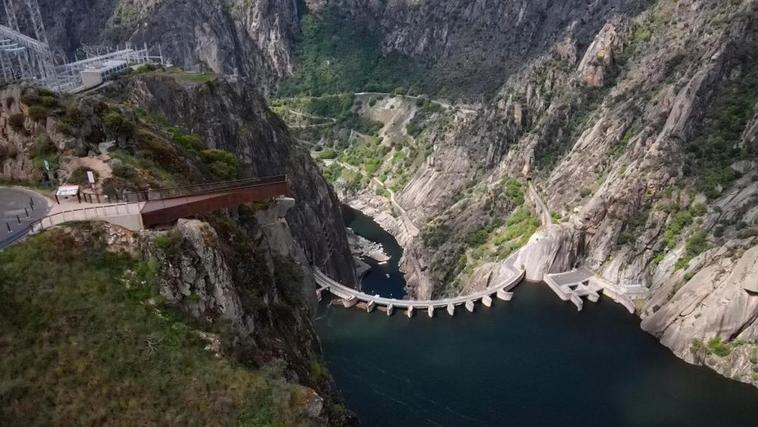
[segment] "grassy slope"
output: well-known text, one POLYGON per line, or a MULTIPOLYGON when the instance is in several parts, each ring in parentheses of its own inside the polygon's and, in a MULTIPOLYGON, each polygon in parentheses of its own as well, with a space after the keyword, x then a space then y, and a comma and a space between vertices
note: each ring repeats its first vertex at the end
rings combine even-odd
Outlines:
POLYGON ((61 230, 52 230, 0 253, 0 351, 3 361, 0 365, 0 419, 13 425, 46 424, 66 425, 111 424, 127 425, 164 424, 221 425, 237 424, 260 425, 294 422, 282 416, 298 412, 287 406, 296 401, 300 388, 271 380, 257 371, 252 371, 204 350, 206 343, 183 321, 146 303, 152 294, 151 265, 125 255, 105 252, 102 238, 81 244, 61 230))

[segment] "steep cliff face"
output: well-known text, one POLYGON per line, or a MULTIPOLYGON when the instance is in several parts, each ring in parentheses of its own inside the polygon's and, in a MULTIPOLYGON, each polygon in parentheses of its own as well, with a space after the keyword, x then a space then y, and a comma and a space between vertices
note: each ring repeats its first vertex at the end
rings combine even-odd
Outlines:
POLYGON ((568 38, 576 41, 579 50, 583 50, 608 17, 614 15, 633 16, 648 4, 648 0, 622 1, 493 1, 460 2, 455 0, 435 1, 311 0, 303 2, 296 0, 276 1, 270 0, 209 2, 197 0, 99 0, 83 2, 70 0, 58 1, 42 0, 40 4, 53 44, 69 54, 83 46, 113 45, 126 43, 158 45, 172 62, 187 69, 206 68, 220 74, 237 74, 259 83, 266 94, 284 77, 291 76, 296 66, 296 44, 300 31, 300 17, 306 13, 322 14, 327 13, 349 18, 355 24, 380 34, 381 48, 385 54, 397 53, 425 68, 426 80, 439 80, 454 84, 456 94, 474 98, 489 95, 526 61, 536 58, 548 51, 556 41, 568 38))
POLYGON ((113 251, 140 243, 142 258, 158 276, 159 302, 182 311, 211 330, 210 335, 202 335, 211 351, 221 353, 254 369, 275 364, 274 381, 304 385, 306 414, 313 424, 344 423, 351 421, 341 407, 328 373, 321 364, 319 342, 311 322, 317 304, 311 266, 317 266, 345 283, 355 284, 355 274, 338 201, 305 151, 292 139, 286 129, 250 86, 212 81, 201 83, 176 77, 176 73, 160 70, 122 79, 106 88, 80 96, 62 96, 28 85, 5 87, 2 93, 0 150, 3 179, 29 185, 40 183, 46 160, 54 183, 83 184, 83 170, 96 171, 98 192, 113 197, 127 189, 164 187, 242 177, 288 174, 294 200, 249 205, 203 216, 202 220, 184 221, 164 232, 144 231, 139 237, 117 230, 105 244, 113 251))
POLYGON ((238 233, 234 248, 221 240, 230 236, 206 223, 195 221, 182 223, 173 231, 135 233, 107 224, 80 223, 48 230, 0 251, 0 293, 4 305, 0 323, 5 351, 0 373, 4 386, 0 411, 4 424, 180 424, 188 422, 222 425, 282 425, 315 426, 348 424, 350 419, 335 401, 327 371, 323 370, 309 316, 301 299, 298 269, 272 259, 264 238, 254 243, 238 233), (251 262, 236 263, 241 254, 251 262), (237 252, 243 246, 252 253, 237 252))
POLYGON ((255 367, 276 365, 287 382, 303 384, 316 390, 306 394, 302 416, 311 424, 343 424, 349 421, 335 398, 337 391, 321 362, 320 346, 312 321, 315 308, 315 285, 304 253, 298 247, 285 219, 287 207, 279 203, 255 211, 244 207, 230 219, 220 216, 209 217, 207 222, 196 220, 180 220, 175 228, 165 232, 147 233, 142 236, 140 246, 146 258, 156 260, 160 295, 165 303, 212 327, 213 334, 207 335, 210 350, 217 352, 231 352, 238 360, 255 367))
MULTIPOLYGON (((585 50, 573 40, 556 43, 550 53, 531 62, 507 82, 489 105, 468 124, 454 125, 440 138, 435 138, 434 162, 425 164, 399 196, 400 203, 420 222, 441 221, 463 240, 472 231, 471 224, 492 216, 485 194, 504 177, 534 177, 555 216, 574 225, 586 243, 579 259, 619 284, 645 284, 653 294, 642 311, 643 325, 682 358, 707 364, 742 381, 755 381, 748 366, 742 362, 726 363, 702 342, 721 338, 742 361, 752 351, 756 322, 755 295, 743 282, 756 280, 750 249, 756 247, 756 209, 755 89, 756 11, 754 1, 725 4, 706 1, 691 1, 674 4, 659 3, 634 19, 609 18, 585 50), (471 196, 457 196, 469 181, 471 196)), ((421 259, 434 259, 446 255, 418 242, 413 248, 421 259)), ((455 251, 442 262, 429 262, 445 271, 461 272, 451 261, 460 256, 455 251)))
POLYGON ((565 1, 561 2, 517 0, 506 1, 484 0, 465 2, 455 0, 429 1, 405 0, 385 1, 363 0, 335 0, 323 2, 308 2, 312 11, 318 12, 332 6, 341 13, 350 14, 363 25, 378 26, 382 35, 382 47, 385 52, 398 52, 424 63, 429 67, 429 79, 442 78, 456 85, 463 85, 461 93, 473 96, 488 95, 502 84, 509 75, 521 68, 523 64, 548 52, 558 40, 573 39, 579 52, 585 48, 611 15, 634 16, 650 2, 645 0, 625 1, 565 1))
MULTIPOLYGON (((312 33, 326 38, 313 46, 316 53, 305 61, 316 81, 341 69, 335 58, 317 55, 331 46, 348 46, 363 54, 367 47, 353 45, 377 39, 385 58, 367 54, 343 68, 357 75, 380 68, 386 57, 404 63, 370 75, 413 86, 423 78, 437 81, 432 86, 478 100, 476 108, 454 108, 418 134, 405 129, 417 112, 413 109, 402 124, 385 124, 382 141, 367 152, 378 157, 355 182, 364 187, 373 187, 373 177, 400 187, 391 195, 385 185, 361 192, 353 202, 371 208, 405 246, 403 265, 416 297, 456 294, 483 286, 480 279, 533 234, 536 220, 524 207, 524 178, 532 176, 554 217, 573 240, 562 263, 582 262, 620 285, 644 284, 652 295, 641 304, 642 325, 684 359, 704 363, 743 381, 754 382, 756 323, 754 248, 757 240, 758 156, 756 1, 701 0, 670 2, 633 1, 525 1, 307 0, 305 4, 317 27, 319 17, 334 17, 326 31, 312 33), (369 32, 340 32, 340 21, 369 32), (384 75, 397 70, 413 71, 412 77, 384 75), (345 34, 366 37, 345 41, 345 34)), ((203 63, 220 72, 231 73, 236 67, 266 88, 293 69, 292 42, 303 7, 291 2, 233 2, 223 6, 195 1, 101 1, 85 21, 105 19, 109 33, 93 32, 103 40, 164 40, 178 63, 203 63)), ((254 132, 222 119, 223 126, 203 119, 200 105, 233 113, 249 99, 237 94, 229 105, 216 105, 213 86, 181 95, 173 117, 250 162, 255 155, 237 146, 233 140, 254 132)), ((137 97, 161 112, 174 96, 152 89, 150 80, 132 86, 137 97)), ((344 148, 337 140, 364 141, 348 131, 317 135, 313 143, 344 148)), ((293 234, 303 237, 319 230, 301 224, 308 215, 295 211, 291 215, 293 234)), ((381 113, 406 106, 373 98, 381 113)), ((72 47, 88 37, 84 23, 67 44, 72 47)), ((329 254, 324 247, 305 250, 323 261, 329 254)), ((299 191, 326 194, 320 185, 299 191)), ((64 10, 82 10, 80 3, 69 2, 64 10)), ((363 104, 355 109, 372 117, 363 104)), ((21 171, 25 165, 15 162, 10 167, 21 171)), ((284 165, 296 175, 297 164, 284 165)), ((283 133, 266 131, 276 139, 283 133)))
POLYGON ((158 46, 169 61, 186 69, 197 69, 211 70, 218 74, 237 75, 257 83, 261 92, 267 92, 280 79, 291 74, 293 69, 294 41, 299 29, 299 9, 297 1, 257 0, 253 1, 241 0, 214 2, 199 0, 100 0, 83 2, 76 0, 41 0, 40 5, 52 45, 69 54, 84 46, 96 47, 128 44, 158 46))
POLYGON ((298 242, 314 265, 331 273, 332 277, 347 284, 355 284, 353 264, 346 237, 339 202, 306 151, 293 140, 281 120, 267 109, 265 102, 250 85, 219 82, 208 84, 184 84, 168 77, 153 76, 128 81, 125 85, 109 89, 114 95, 125 94, 129 100, 143 106, 148 113, 164 117, 170 122, 202 137, 210 147, 232 152, 250 176, 288 175, 292 193, 297 202, 287 215, 287 219, 298 242))
POLYGON ((573 12, 558 13, 563 4, 530 2, 519 9, 517 2, 375 2, 309 2, 312 13, 325 14, 335 9, 358 20, 374 20, 386 52, 398 52, 420 62, 432 58, 455 73, 470 72, 470 78, 488 81, 477 89, 491 99, 479 105, 454 105, 444 113, 424 113, 435 120, 421 119, 427 100, 386 94, 356 94, 354 110, 385 125, 376 135, 384 139, 373 145, 353 136, 318 131, 325 123, 311 124, 313 145, 347 150, 327 171, 346 192, 346 200, 374 215, 405 247, 403 266, 413 295, 423 298, 468 292, 483 286, 490 273, 534 232, 536 219, 524 208, 525 178, 532 177, 559 227, 554 226, 539 236, 554 232, 563 249, 546 248, 552 258, 561 259, 559 270, 583 263, 619 285, 644 285, 651 295, 639 304, 644 327, 685 360, 706 364, 741 381, 754 382, 756 294, 747 283, 756 281, 751 252, 757 243, 756 179, 758 162, 756 146, 756 2, 689 1, 616 5, 606 2, 572 4, 581 18, 573 21, 573 12), (489 19, 500 14, 515 18, 518 10, 531 17, 524 25, 539 28, 541 12, 549 32, 498 35, 489 19), (398 133, 389 117, 406 116, 398 133), (491 64, 478 60, 475 52, 485 52, 491 64), (496 79, 487 71, 490 65, 503 73, 496 79), (420 229, 420 234, 402 224, 410 222, 420 229), (481 66, 482 72, 471 72, 468 66, 481 66), (353 159, 357 152, 371 161, 353 159), (412 170, 411 180, 398 179, 412 170))

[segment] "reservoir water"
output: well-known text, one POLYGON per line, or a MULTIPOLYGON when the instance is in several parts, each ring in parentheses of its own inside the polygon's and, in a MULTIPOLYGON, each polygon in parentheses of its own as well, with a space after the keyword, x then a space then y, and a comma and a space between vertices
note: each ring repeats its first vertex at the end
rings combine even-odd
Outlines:
MULTIPOLYGON (((545 285, 521 283, 510 303, 498 301, 489 309, 477 304, 476 313, 458 310, 453 318, 440 311, 432 320, 423 313, 409 319, 400 312, 390 318, 379 312, 370 313, 323 306, 317 325, 329 367, 350 408, 356 412, 364 426, 442 425, 447 426, 518 425, 756 425, 758 421, 758 392, 754 387, 724 378, 705 368, 692 366, 676 358, 652 337, 639 329, 639 319, 605 298, 596 304, 587 303, 581 313, 573 305, 560 301, 545 285)), ((374 293, 398 292, 404 284, 395 259, 366 276, 374 293)), ((374 222, 359 213, 351 217, 349 225, 360 235, 389 246, 398 244, 374 222)), ((399 258, 402 252, 392 250, 391 256, 399 258)))

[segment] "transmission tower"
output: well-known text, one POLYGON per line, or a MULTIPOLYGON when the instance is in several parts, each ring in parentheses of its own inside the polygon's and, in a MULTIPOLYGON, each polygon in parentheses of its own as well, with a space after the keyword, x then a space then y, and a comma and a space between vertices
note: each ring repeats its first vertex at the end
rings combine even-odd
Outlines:
MULTIPOLYGON (((23 50, 15 53, 15 59, 18 64, 18 70, 20 74, 18 77, 23 78, 33 78, 33 73, 28 51, 23 50)), ((19 26, 13 2, 13 0, 3 0, 4 7, 9 27, 15 31, 20 32, 19 26)), ((5 77, 9 71, 13 74, 12 70, 15 68, 12 66, 13 58, 9 56, 3 55, 2 59, 3 73, 5 77)))
POLYGON ((16 17, 15 10, 12 5, 12 0, 3 0, 4 6, 9 27, 15 31, 19 31, 18 21, 16 17))
POLYGON ((25 0, 31 19, 31 21, 36 39, 46 44, 49 44, 48 41, 46 32, 37 0, 25 0))

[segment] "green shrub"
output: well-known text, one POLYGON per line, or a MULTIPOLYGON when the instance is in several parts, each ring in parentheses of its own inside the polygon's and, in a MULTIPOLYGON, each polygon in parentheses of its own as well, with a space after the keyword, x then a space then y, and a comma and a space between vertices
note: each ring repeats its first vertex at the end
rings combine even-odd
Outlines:
POLYGON ((692 223, 693 219, 692 214, 687 210, 678 212, 674 215, 665 232, 664 233, 664 242, 667 248, 671 248, 675 246, 679 236, 685 227, 692 223))
POLYGON ((694 338, 691 342, 690 351, 697 357, 701 359, 703 355, 711 353, 710 352, 704 342, 700 339, 694 338))
POLYGON ((358 24, 346 17, 336 14, 329 8, 322 13, 304 15, 301 21, 302 40, 300 54, 299 68, 294 77, 284 82, 280 89, 280 95, 289 96, 303 94, 317 96, 330 93, 365 91, 387 92, 400 85, 407 85, 424 76, 422 66, 406 56, 396 53, 383 54, 381 47, 382 43, 382 35, 372 26, 358 24))
POLYGON ((337 154, 334 150, 330 149, 326 149, 319 153, 318 157, 323 160, 328 160, 335 159, 337 158, 337 154))
POLYGON ((33 158, 39 158, 47 156, 53 154, 57 153, 57 148, 46 134, 43 133, 37 136, 35 140, 35 144, 31 153, 33 158))
POLYGON ((139 129, 135 135, 136 144, 139 149, 135 154, 138 157, 152 161, 154 165, 151 169, 156 167, 164 170, 176 175, 185 175, 190 173, 186 157, 184 157, 175 145, 164 139, 161 135, 154 133, 147 129, 139 129))
POLYGON ((698 232, 687 240, 686 245, 686 252, 688 256, 694 257, 700 254, 708 249, 707 234, 704 232, 698 232))
POLYGON ((239 174, 239 163, 235 156, 231 153, 227 151, 219 149, 209 149, 201 152, 201 155, 204 161, 209 167, 214 174, 220 178, 229 180, 238 178, 239 174))
POLYGON ((706 208, 704 204, 702 203, 695 203, 690 209, 690 213, 691 213, 693 217, 700 217, 706 214, 706 208))
POLYGON ((758 83, 758 59, 748 47, 736 47, 733 61, 740 61, 742 72, 739 78, 726 80, 722 87, 718 88, 715 96, 704 110, 704 115, 694 130, 694 137, 687 146, 687 155, 684 171, 694 184, 694 189, 705 194, 710 198, 718 197, 724 188, 738 177, 730 165, 736 161, 756 156, 755 148, 751 151, 750 147, 740 148, 737 144, 753 115, 753 109, 758 101, 758 92, 754 89, 758 83))
POLYGON ((65 113, 61 119, 61 122, 73 128, 79 128, 83 123, 83 118, 80 110, 76 106, 72 106, 67 108, 65 113))
POLYGON ((181 132, 177 131, 173 133, 173 140, 179 145, 190 151, 200 151, 206 148, 206 146, 201 137, 195 134, 182 134, 181 132))
POLYGON ((441 224, 431 224, 424 228, 422 232, 422 238, 426 246, 430 248, 438 248, 447 241, 450 237, 451 230, 449 225, 443 223, 441 224))
POLYGON ((27 106, 31 106, 36 105, 40 103, 40 96, 37 94, 32 92, 28 92, 21 95, 20 99, 21 103, 27 106))
POLYGON ((19 132, 25 129, 25 124, 26 116, 22 113, 14 113, 9 118, 9 125, 15 132, 19 132))
POLYGON ((134 168, 127 164, 121 161, 112 161, 112 174, 117 177, 127 179, 132 178, 135 174, 134 168))
POLYGON ((57 94, 54 92, 46 88, 41 88, 38 90, 38 94, 40 97, 57 98, 57 94))
POLYGON ((1 163, 10 157, 9 154, 9 149, 10 145, 0 145, 0 163, 1 163))
POLYGON ((365 160, 364 167, 364 171, 370 175, 372 175, 378 170, 382 163, 382 159, 376 158, 370 158, 365 160))
POLYGON ((718 356, 723 357, 728 356, 731 352, 731 347, 728 343, 722 342, 721 337, 714 337, 708 341, 707 346, 709 352, 718 356))
POLYGON ((617 243, 621 245, 636 242, 643 230, 649 216, 651 208, 647 205, 640 209, 623 225, 622 230, 617 239, 617 243))
POLYGON ((28 108, 28 113, 30 118, 36 121, 41 121, 47 118, 49 114, 49 111, 47 107, 40 105, 33 105, 28 108))
POLYGON ((489 234, 487 230, 483 228, 472 233, 467 236, 465 240, 468 247, 477 247, 483 245, 487 240, 488 234, 489 234))
POLYGON ((166 252, 170 257, 179 253, 180 247, 182 241, 182 237, 180 233, 174 230, 173 230, 157 236, 154 242, 156 247, 166 252))
POLYGON ((117 111, 111 111, 104 117, 103 122, 107 131, 112 135, 118 138, 128 139, 134 136, 135 125, 122 117, 121 113, 117 111))
POLYGON ((304 293, 303 284, 304 274, 302 268, 288 257, 277 255, 273 256, 274 270, 274 278, 279 289, 286 302, 291 305, 297 306, 303 303, 304 299, 304 293))
POLYGON ((58 99, 52 96, 46 95, 40 97, 40 104, 45 107, 48 108, 54 108, 59 107, 58 99))
MULTIPOLYGON (((69 184, 87 185, 89 182, 87 173, 90 169, 83 167, 79 167, 70 174, 68 181, 69 184)), ((98 175, 96 171, 92 171, 94 175, 96 180, 98 179, 98 175)))
POLYGON ((504 193, 513 206, 520 206, 524 204, 525 198, 525 192, 524 185, 518 180, 514 178, 509 177, 504 180, 503 184, 504 193))
POLYGON ((514 251, 527 243, 529 239, 540 226, 540 220, 526 207, 523 204, 510 214, 505 223, 506 227, 502 232, 495 236, 493 241, 494 245, 498 247, 498 257, 504 258, 514 251))

